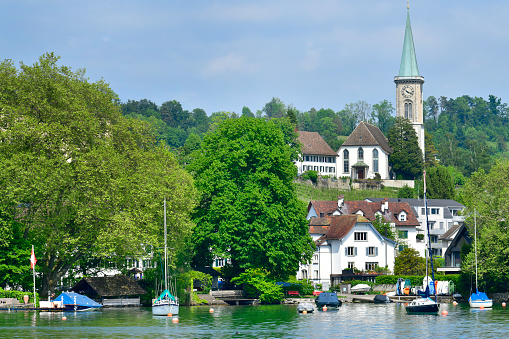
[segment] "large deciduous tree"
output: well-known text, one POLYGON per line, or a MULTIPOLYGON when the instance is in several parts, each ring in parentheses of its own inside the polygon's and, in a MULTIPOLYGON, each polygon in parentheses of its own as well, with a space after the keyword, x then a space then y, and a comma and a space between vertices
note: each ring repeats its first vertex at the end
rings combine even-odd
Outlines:
MULTIPOLYGON (((509 202, 509 160, 500 160, 493 166, 488 174, 482 169, 472 174, 471 178, 466 181, 462 194, 463 201, 466 207, 464 213, 467 217, 465 223, 472 238, 474 238, 474 224, 477 223, 477 252, 479 281, 488 292, 506 290, 509 283, 509 236, 508 228, 509 202), (476 212, 476 220, 473 219, 476 212)), ((475 274, 475 252, 471 251, 462 261, 462 271, 468 274, 475 274)))
POLYGON ((58 57, 51 53, 43 55, 32 67, 21 63, 19 70, 8 60, 0 64, 0 200, 3 211, 12 217, 14 222, 24 225, 23 236, 36 246, 37 268, 42 274, 42 295, 53 289, 63 276, 79 262, 89 256, 102 257, 144 255, 147 245, 158 246, 162 243, 162 198, 167 197, 171 245, 177 254, 186 251, 183 247, 190 232, 189 212, 193 207, 194 190, 191 177, 181 169, 167 148, 158 145, 146 124, 137 119, 126 119, 121 115, 117 96, 102 80, 92 83, 88 81, 83 70, 73 71, 67 67, 57 65, 58 57))
POLYGON ((423 155, 418 143, 418 139, 416 133, 408 119, 397 117, 394 125, 390 129, 388 135, 388 142, 394 152, 389 156, 389 161, 396 175, 402 179, 412 180, 418 178, 422 175, 423 167, 423 155))
POLYGON ((188 168, 194 173, 196 185, 201 196, 194 215, 196 226, 194 230, 195 256, 194 260, 196 265, 210 265, 214 256, 229 258, 234 271, 238 273, 250 268, 264 268, 276 277, 285 278, 297 271, 299 262, 307 262, 314 251, 314 245, 308 231, 308 226, 305 216, 305 206, 297 198, 293 181, 296 175, 296 168, 293 162, 300 152, 293 127, 287 119, 274 119, 268 122, 260 119, 242 117, 223 121, 214 132, 206 135, 202 144, 202 149, 188 168))
POLYGON ((431 199, 454 199, 454 195, 455 195, 453 182, 450 174, 446 167, 441 165, 433 167, 426 168, 427 192, 427 197, 431 199))

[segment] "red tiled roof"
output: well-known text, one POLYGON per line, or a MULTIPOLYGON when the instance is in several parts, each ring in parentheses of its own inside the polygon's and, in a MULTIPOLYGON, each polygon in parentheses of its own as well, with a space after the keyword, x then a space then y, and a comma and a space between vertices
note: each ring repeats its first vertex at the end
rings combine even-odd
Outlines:
POLYGON ((314 155, 318 155, 337 156, 337 154, 323 139, 318 132, 314 132, 298 131, 299 135, 298 138, 299 142, 303 145, 302 150, 302 154, 314 155))
MULTIPOLYGON (((359 216, 355 215, 343 215, 331 217, 331 225, 327 233, 321 237, 318 241, 323 240, 337 240, 341 239, 348 234, 349 231, 354 227, 358 220, 359 216)), ((365 219, 360 217, 366 221, 365 219)))
POLYGON ((312 206, 317 214, 317 216, 320 216, 322 212, 324 217, 330 215, 335 211, 339 209, 337 201, 310 201, 308 205, 308 211, 310 210, 311 206, 312 206))
POLYGON ((389 154, 393 153, 392 149, 389 145, 387 138, 383 134, 378 127, 369 124, 361 121, 343 144, 345 146, 380 146, 385 152, 389 154))

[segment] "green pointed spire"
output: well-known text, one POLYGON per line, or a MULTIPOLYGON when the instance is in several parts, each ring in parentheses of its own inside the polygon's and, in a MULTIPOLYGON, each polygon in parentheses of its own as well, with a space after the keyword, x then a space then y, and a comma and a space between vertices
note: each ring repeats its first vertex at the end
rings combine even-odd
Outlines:
POLYGON ((414 46, 412 31, 410 22, 410 18, 409 11, 407 11, 407 18, 402 56, 399 74, 400 77, 412 76, 419 76, 419 72, 417 64, 416 56, 414 46))

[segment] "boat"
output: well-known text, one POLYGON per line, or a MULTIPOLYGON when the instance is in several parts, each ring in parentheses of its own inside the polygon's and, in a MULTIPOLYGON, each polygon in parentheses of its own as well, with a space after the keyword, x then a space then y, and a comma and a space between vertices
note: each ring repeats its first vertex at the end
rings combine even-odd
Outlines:
POLYGON ((425 215, 427 238, 425 234, 425 238, 428 246, 428 251, 426 251, 426 270, 424 292, 419 292, 419 296, 408 304, 405 311, 409 314, 437 314, 439 310, 439 305, 437 302, 436 290, 434 287, 434 278, 432 254, 429 225, 428 220, 428 215, 426 195, 426 173, 424 170, 424 199, 425 215), (430 257, 432 278, 429 282, 428 275, 428 257, 430 257), (430 290, 434 296, 434 300, 430 298, 430 290))
POLYGON ((303 313, 305 310, 307 313, 311 313, 314 312, 315 307, 314 306, 312 303, 308 302, 301 302, 303 303, 299 303, 297 307, 297 311, 300 313, 303 313))
POLYGON ((381 294, 379 295, 375 295, 373 302, 378 304, 387 303, 391 303, 392 301, 387 295, 383 295, 381 294))
POLYGON ((178 315, 179 311, 179 300, 175 295, 170 292, 168 277, 167 246, 167 235, 166 212, 166 199, 164 199, 164 283, 165 289, 157 298, 153 300, 152 305, 152 314, 160 316, 178 315))
POLYGON ((476 279, 476 292, 471 294, 469 300, 469 304, 471 308, 492 308, 492 300, 488 298, 488 296, 483 292, 479 292, 478 287, 478 282, 477 261, 477 257, 476 234, 476 213, 474 208, 474 237, 475 257, 476 279))
POLYGON ((353 293, 367 293, 371 290, 371 286, 366 284, 360 284, 353 286, 350 291, 353 293))
POLYGON ((337 308, 342 305, 342 301, 339 300, 336 292, 322 292, 316 297, 315 302, 316 306, 320 309, 324 307, 325 306, 328 308, 337 308))
MULTIPOLYGON (((87 311, 96 310, 102 307, 102 305, 89 298, 88 297, 75 292, 63 292, 56 298, 52 301, 50 303, 51 306, 49 306, 52 310, 71 311, 87 311)), ((42 307, 47 305, 41 305, 42 307)))

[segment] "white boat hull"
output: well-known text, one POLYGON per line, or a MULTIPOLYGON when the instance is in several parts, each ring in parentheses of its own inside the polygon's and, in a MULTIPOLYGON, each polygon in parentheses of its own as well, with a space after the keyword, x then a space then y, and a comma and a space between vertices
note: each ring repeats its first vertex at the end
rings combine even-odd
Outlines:
POLYGON ((481 306, 485 308, 492 308, 492 300, 473 300, 475 301, 469 300, 470 307, 473 308, 480 308, 481 306))
POLYGON ((159 302, 161 303, 153 304, 152 307, 152 311, 153 315, 166 316, 169 314, 174 315, 178 315, 179 311, 179 305, 174 303, 164 302, 159 302))

